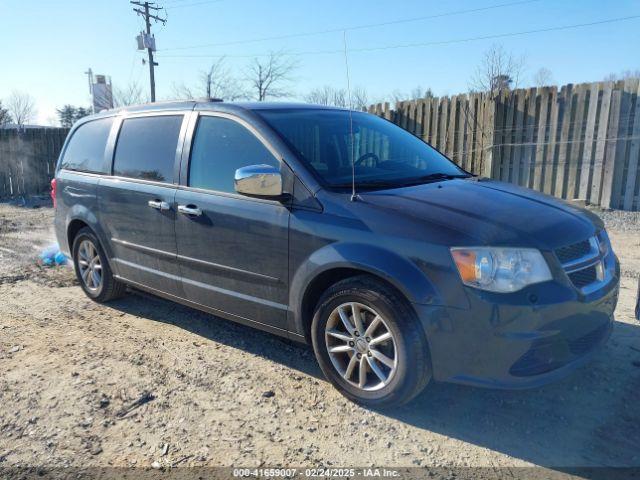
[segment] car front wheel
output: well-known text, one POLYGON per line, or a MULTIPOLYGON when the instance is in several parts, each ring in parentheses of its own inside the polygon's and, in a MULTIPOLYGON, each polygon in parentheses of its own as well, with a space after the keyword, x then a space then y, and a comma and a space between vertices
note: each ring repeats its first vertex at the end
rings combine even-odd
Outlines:
POLYGON ((396 406, 407 402, 420 393, 432 377, 427 341, 415 313, 407 300, 394 289, 372 277, 362 275, 338 282, 323 295, 318 304, 312 324, 312 339, 315 352, 321 368, 327 377, 343 395, 359 403, 374 407, 396 406))

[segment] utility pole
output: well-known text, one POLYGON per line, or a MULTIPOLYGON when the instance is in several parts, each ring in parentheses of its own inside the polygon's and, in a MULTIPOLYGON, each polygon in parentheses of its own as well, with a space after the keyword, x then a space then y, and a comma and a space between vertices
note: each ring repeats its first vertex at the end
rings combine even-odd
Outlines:
POLYGON ((138 14, 144 17, 146 26, 146 34, 141 35, 138 39, 139 49, 143 49, 146 48, 148 52, 148 58, 150 78, 150 92, 151 102, 155 102, 155 78, 154 67, 159 65, 154 60, 153 51, 155 51, 155 40, 151 33, 151 20, 152 20, 166 24, 166 18, 164 19, 156 15, 151 13, 151 11, 157 12, 163 9, 161 7, 157 7, 155 3, 146 1, 142 2, 132 0, 130 3, 144 9, 136 8, 132 9, 138 14))

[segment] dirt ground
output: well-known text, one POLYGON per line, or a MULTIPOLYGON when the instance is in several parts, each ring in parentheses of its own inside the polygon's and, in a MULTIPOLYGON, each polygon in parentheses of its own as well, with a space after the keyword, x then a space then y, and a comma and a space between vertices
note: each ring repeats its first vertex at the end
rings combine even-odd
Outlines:
POLYGON ((162 468, 181 466, 484 466, 493 468, 541 465, 559 469, 570 466, 640 466, 640 324, 632 317, 640 266, 640 215, 621 217, 611 213, 604 214, 624 274, 613 336, 594 361, 562 381, 534 390, 505 392, 434 383, 410 405, 381 413, 356 406, 343 398, 324 379, 309 348, 178 305, 138 294, 101 306, 84 297, 69 267, 47 268, 36 265, 37 253, 53 241, 51 208, 26 208, 0 203, 0 467, 33 466, 130 466, 162 468))

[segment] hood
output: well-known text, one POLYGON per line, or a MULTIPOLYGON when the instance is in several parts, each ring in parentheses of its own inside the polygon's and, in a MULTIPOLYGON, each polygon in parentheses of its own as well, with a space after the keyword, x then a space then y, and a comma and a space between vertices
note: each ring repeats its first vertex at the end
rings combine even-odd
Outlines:
POLYGON ((480 245, 531 247, 541 249, 551 249, 583 240, 602 227, 602 222, 596 215, 550 196, 514 185, 487 179, 469 178, 445 181, 395 189, 360 193, 362 200, 370 205, 410 217, 425 223, 425 228, 444 228, 461 233, 461 242, 473 241, 480 245))

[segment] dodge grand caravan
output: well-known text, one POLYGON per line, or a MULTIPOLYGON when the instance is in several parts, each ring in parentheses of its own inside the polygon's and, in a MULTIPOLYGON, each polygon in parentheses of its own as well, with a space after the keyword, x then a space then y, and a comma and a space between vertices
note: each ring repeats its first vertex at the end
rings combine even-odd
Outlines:
POLYGON ((306 105, 192 102, 148 105, 101 113, 79 121, 70 133, 60 157, 52 187, 56 206, 55 228, 62 250, 72 258, 81 288, 92 299, 101 303, 122 295, 129 286, 229 319, 310 344, 325 375, 347 398, 372 406, 398 405, 416 396, 431 379, 497 388, 534 387, 564 375, 590 357, 610 336, 618 291, 619 265, 601 220, 590 212, 534 191, 468 174, 426 143, 384 119, 366 113, 306 105))

